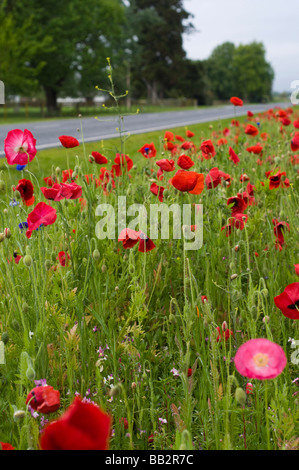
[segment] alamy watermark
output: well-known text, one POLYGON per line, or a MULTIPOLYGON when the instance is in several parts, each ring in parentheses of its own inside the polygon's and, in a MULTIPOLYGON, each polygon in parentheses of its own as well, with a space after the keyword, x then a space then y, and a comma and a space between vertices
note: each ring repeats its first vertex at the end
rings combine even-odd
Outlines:
POLYGON ((97 206, 95 215, 102 218, 97 223, 95 229, 97 238, 101 240, 106 239, 118 239, 122 231, 127 228, 141 232, 152 240, 156 240, 160 238, 162 240, 178 240, 183 238, 185 250, 199 250, 203 244, 203 208, 202 204, 173 204, 169 206, 165 203, 157 204, 150 204, 148 208, 141 204, 134 204, 127 206, 126 196, 118 196, 117 210, 110 204, 101 204, 97 206), (134 218, 128 222, 128 217, 134 218))
POLYGON ((294 105, 298 105, 299 103, 299 80, 295 80, 291 82, 290 87, 291 89, 295 89, 294 90, 291 94, 290 99, 292 104, 294 105))
POLYGON ((5 87, 4 83, 0 80, 0 105, 4 105, 5 103, 5 87))

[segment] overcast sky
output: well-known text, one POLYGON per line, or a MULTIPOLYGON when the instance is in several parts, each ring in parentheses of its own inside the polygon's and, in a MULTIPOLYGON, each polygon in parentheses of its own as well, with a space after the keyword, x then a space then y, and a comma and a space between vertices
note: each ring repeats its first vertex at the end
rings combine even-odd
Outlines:
POLYGON ((198 31, 184 38, 184 48, 189 58, 194 59, 207 59, 216 46, 228 41, 232 42, 236 45, 249 43, 253 41, 263 42, 266 50, 266 58, 271 64, 275 72, 274 91, 291 91, 290 86, 291 81, 299 80, 299 0, 183 0, 185 9, 194 15, 192 22, 198 31))

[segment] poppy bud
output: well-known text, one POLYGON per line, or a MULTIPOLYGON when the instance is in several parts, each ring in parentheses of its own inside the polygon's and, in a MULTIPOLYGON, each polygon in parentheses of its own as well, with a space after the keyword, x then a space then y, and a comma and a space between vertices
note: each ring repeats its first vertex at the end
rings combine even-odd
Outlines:
POLYGON ((234 248, 235 252, 238 252, 240 247, 238 246, 240 245, 236 245, 234 248))
POLYGON ((231 280, 233 280, 237 278, 239 276, 237 274, 233 274, 231 277, 231 280))
POLYGON ((129 267, 129 272, 132 276, 135 272, 135 268, 134 265, 130 264, 129 267))
POLYGON ((116 397, 120 395, 122 390, 120 384, 118 384, 114 386, 109 392, 110 397, 116 397))
POLYGON ((243 407, 245 406, 246 402, 246 394, 242 388, 239 387, 236 389, 235 396, 237 403, 243 407))
POLYGON ((30 267, 32 263, 32 261, 33 261, 31 256, 30 255, 26 255, 23 259, 23 261, 25 265, 25 266, 30 267))
POLYGON ((5 183, 3 180, 0 180, 0 191, 3 192, 4 192, 6 188, 5 183))
POLYGON ((109 193, 112 189, 112 184, 110 181, 107 185, 107 190, 109 193))
POLYGON ((128 422, 127 418, 123 418, 119 419, 119 421, 122 425, 123 423, 124 429, 128 429, 128 422))
POLYGON ((98 261, 100 258, 100 254, 98 249, 96 249, 94 250, 92 255, 95 261, 98 261))
POLYGON ((166 188, 163 193, 163 197, 166 198, 169 196, 169 192, 166 188))
POLYGON ((4 212, 4 215, 7 215, 8 214, 8 210, 5 208, 3 212, 4 212))
POLYGON ((60 176, 61 172, 61 171, 60 167, 56 167, 56 170, 55 171, 57 176, 60 176))
POLYGON ((105 273, 107 269, 106 265, 102 265, 102 269, 101 267, 102 273, 105 273))
POLYGON ((24 418, 26 413, 24 412, 26 411, 21 410, 17 410, 16 412, 15 410, 13 417, 15 421, 16 421, 20 420, 24 418))
POLYGON ((270 319, 270 317, 269 316, 265 316, 262 321, 264 322, 262 323, 269 323, 270 319))
POLYGON ((3 332, 5 333, 2 333, 1 339, 5 346, 7 344, 9 340, 9 336, 7 332, 3 332))
POLYGON ((25 313, 28 311, 29 307, 27 303, 25 302, 23 302, 22 307, 22 311, 25 313))
POLYGON ((263 288, 261 292, 266 298, 268 295, 268 289, 264 288, 264 290, 263 288))
POLYGON ((45 263, 45 269, 48 271, 51 267, 51 261, 50 260, 46 260, 45 263))
POLYGON ((175 316, 172 314, 170 314, 169 317, 169 322, 171 323, 175 323, 176 321, 175 316))
POLYGON ((5 238, 9 239, 11 236, 11 232, 9 228, 5 228, 4 232, 5 238))
POLYGON ((137 386, 136 382, 132 382, 131 387, 133 389, 135 389, 137 386))
POLYGON ((5 239, 5 234, 4 233, 0 233, 0 242, 3 242, 5 239))
POLYGON ((26 371, 26 376, 28 380, 33 381, 35 378, 35 372, 33 368, 32 367, 28 367, 28 369, 26 371))
POLYGON ((118 291, 119 289, 119 287, 117 286, 115 286, 115 291, 118 291))
POLYGON ((228 326, 226 321, 225 320, 222 324, 222 331, 225 332, 227 330, 228 326))

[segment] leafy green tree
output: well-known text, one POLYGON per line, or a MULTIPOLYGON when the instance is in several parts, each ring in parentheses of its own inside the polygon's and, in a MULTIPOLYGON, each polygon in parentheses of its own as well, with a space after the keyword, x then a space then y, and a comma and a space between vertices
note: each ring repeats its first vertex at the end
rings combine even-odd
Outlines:
POLYGON ((205 105, 212 104, 213 99, 213 95, 211 90, 211 86, 206 69, 205 61, 197 61, 186 59, 184 66, 186 74, 183 84, 182 90, 185 97, 192 99, 196 99, 198 105, 205 105))
POLYGON ((206 61, 206 70, 215 98, 222 100, 228 100, 233 94, 235 74, 234 75, 233 63, 235 48, 234 44, 230 42, 225 42, 225 43, 216 47, 213 51, 211 55, 206 61))
POLYGON ((273 80, 274 78, 274 72, 270 64, 266 61, 265 54, 265 49, 263 43, 254 42, 247 45, 240 45, 235 50, 232 66, 233 66, 235 89, 235 94, 251 102, 257 102, 266 101, 271 98, 273 80))
POLYGON ((34 31, 34 26, 32 18, 27 17, 22 24, 18 26, 11 10, 6 10, 6 2, 2 2, 0 6, 0 79, 5 83, 6 95, 21 94, 32 95, 38 88, 38 75, 42 70, 46 63, 42 60, 36 61, 35 69, 30 66, 32 60, 43 51, 47 51, 51 50, 51 38, 44 36, 42 41, 37 40, 34 31))
MULTIPOLYGON (((23 37, 19 33, 26 21, 30 18, 32 31, 36 42, 44 45, 45 39, 50 47, 39 47, 31 54, 26 63, 45 93, 48 111, 57 111, 57 98, 59 93, 68 92, 74 94, 93 95, 96 85, 100 83, 105 72, 107 56, 112 56, 117 47, 117 39, 121 33, 121 26, 124 21, 124 7, 121 0, 63 0, 48 0, 44 5, 38 0, 14 0, 6 3, 6 9, 13 18, 15 39, 21 49, 23 37)), ((19 61, 16 56, 15 68, 19 68, 19 61)))
POLYGON ((183 46, 183 33, 192 31, 192 24, 187 22, 191 15, 184 8, 182 0, 131 0, 130 5, 135 23, 135 33, 138 48, 132 68, 133 81, 135 90, 139 96, 144 95, 143 90, 147 89, 147 96, 155 103, 157 99, 180 93, 181 83, 185 73, 184 62, 186 56, 183 46))

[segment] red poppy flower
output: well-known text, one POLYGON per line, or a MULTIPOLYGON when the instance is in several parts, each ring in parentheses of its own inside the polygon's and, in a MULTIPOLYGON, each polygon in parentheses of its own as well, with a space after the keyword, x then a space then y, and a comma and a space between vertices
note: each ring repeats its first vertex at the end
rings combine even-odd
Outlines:
POLYGON ((283 125, 285 126, 289 126, 291 124, 291 120, 288 118, 283 118, 280 120, 283 125))
POLYGON ((295 264, 294 266, 296 275, 299 276, 299 264, 295 264))
POLYGON ((187 170, 191 168, 194 164, 193 160, 188 156, 184 154, 183 153, 178 159, 177 163, 179 167, 185 170, 187 170))
POLYGON ((193 376, 192 375, 192 368, 188 368, 187 375, 189 377, 193 376))
POLYGON ((257 189, 252 184, 248 183, 247 186, 246 191, 245 191, 241 194, 242 193, 238 193, 237 196, 242 198, 246 204, 246 206, 250 205, 251 206, 255 204, 254 190, 257 189))
POLYGON ((137 151, 140 153, 147 159, 155 157, 157 152, 155 146, 153 142, 149 144, 145 144, 137 151))
POLYGON ((57 181, 56 177, 54 182, 54 180, 53 180, 51 176, 47 177, 43 178, 43 179, 47 185, 47 186, 52 187, 57 181))
POLYGON ((152 183, 151 188, 150 186, 150 191, 156 196, 158 196, 160 202, 163 202, 163 195, 165 188, 161 186, 160 188, 156 183, 152 183))
POLYGON ((299 148, 299 133, 296 133, 291 142, 291 150, 293 151, 297 151, 299 148))
POLYGON ((47 385, 43 386, 38 386, 31 390, 26 399, 26 405, 30 405, 32 409, 36 410, 44 414, 48 414, 57 411, 60 406, 60 393, 51 386, 47 385))
POLYGON ((223 138, 222 138, 218 140, 217 143, 218 146, 222 146, 226 144, 227 144, 227 139, 223 138))
POLYGON ((119 243, 121 241, 123 244, 124 249, 129 249, 136 245, 139 241, 139 237, 140 233, 136 231, 129 228, 124 228, 119 235, 118 239, 119 243))
POLYGON ((33 231, 37 229, 42 225, 46 226, 53 224, 56 220, 57 216, 55 208, 51 207, 43 202, 39 202, 36 206, 32 212, 28 214, 27 221, 28 225, 28 229, 26 233, 27 238, 30 238, 33 231))
POLYGON ((291 319, 299 319, 299 282, 295 282, 287 286, 283 292, 279 295, 274 298, 274 302, 277 307, 281 310, 284 316, 291 319))
POLYGON ((106 164, 108 163, 108 159, 103 155, 98 152, 92 152, 92 154, 91 154, 94 159, 95 163, 100 164, 106 164))
POLYGON ((239 107, 243 106, 243 102, 240 98, 236 97, 232 97, 231 96, 230 101, 234 106, 239 106, 239 107))
POLYGON ((296 129, 299 129, 299 119, 298 119, 294 121, 293 124, 296 129))
POLYGON ((223 179, 227 182, 229 187, 231 180, 231 176, 221 171, 216 167, 217 168, 212 168, 209 172, 206 177, 205 182, 206 185, 208 190, 215 188, 221 183, 222 179, 223 179))
POLYGON ((230 197, 227 201, 227 205, 232 205, 231 208, 232 212, 232 216, 234 216, 237 214, 243 214, 244 211, 247 207, 247 205, 243 198, 238 196, 233 196, 235 197, 230 197))
POLYGON ((120 424, 123 424, 124 428, 124 429, 128 429, 128 422, 127 418, 120 418, 119 421, 120 424))
POLYGON ((167 172, 171 172, 175 170, 175 168, 174 161, 172 160, 163 159, 156 161, 156 163, 163 171, 167 172))
POLYGON ((133 166, 133 162, 131 158, 126 155, 124 155, 116 154, 116 157, 114 161, 116 165, 112 165, 112 173, 116 175, 118 177, 122 175, 122 170, 126 173, 130 171, 131 170, 133 166))
POLYGON ((68 261, 69 263, 70 258, 69 254, 64 252, 65 251, 60 251, 57 258, 55 259, 59 260, 60 265, 63 267, 68 266, 68 261))
POLYGON ((221 341, 223 338, 226 342, 230 337, 231 336, 233 336, 233 331, 228 329, 225 329, 224 331, 219 328, 221 327, 217 327, 218 335, 216 339, 217 342, 221 341))
POLYGON ((110 416, 103 411, 97 406, 91 403, 84 403, 81 399, 77 397, 65 413, 57 420, 47 425, 44 429, 41 436, 40 443, 42 450, 107 450, 109 446, 109 441, 111 420, 110 416))
POLYGON ((233 163, 237 165, 240 161, 239 157, 238 156, 232 148, 233 147, 229 147, 229 156, 230 154, 229 160, 233 161, 233 163))
POLYGON ((192 131, 188 130, 186 130, 186 136, 189 138, 191 138, 195 136, 195 135, 192 131))
POLYGON ((177 189, 182 192, 188 192, 191 194, 201 194, 204 188, 204 175, 195 172, 191 172, 183 170, 178 170, 177 172, 171 180, 171 184, 177 189))
POLYGON ((252 117, 255 115, 250 111, 248 111, 247 114, 248 117, 252 117))
POLYGON ((179 140, 181 142, 185 142, 185 138, 179 135, 177 135, 175 136, 176 140, 179 140))
POLYGON ((259 143, 255 145, 250 147, 246 148, 247 152, 257 154, 261 154, 262 150, 263 152, 263 147, 259 143))
POLYGON ((167 142, 175 140, 174 139, 174 134, 170 131, 166 131, 164 137, 164 138, 167 142))
POLYGON ((62 145, 66 148, 72 148, 76 147, 80 145, 79 141, 75 138, 71 136, 67 136, 63 135, 64 136, 60 136, 59 139, 62 145))
POLYGON ((289 187, 289 181, 286 177, 284 181, 285 182, 281 181, 282 177, 282 176, 286 176, 286 172, 282 172, 278 171, 275 175, 271 175, 272 173, 272 171, 268 171, 270 172, 266 172, 266 176, 269 180, 269 188, 270 190, 275 189, 279 187, 289 187))
POLYGON ((34 202, 35 199, 33 195, 34 189, 34 187, 31 181, 26 179, 22 179, 20 180, 19 180, 18 184, 15 188, 15 190, 19 191, 20 194, 23 202, 26 206, 31 206, 34 202))
POLYGON ((138 251, 141 252, 147 252, 152 251, 155 247, 155 245, 151 239, 146 235, 142 232, 140 232, 139 241, 140 239, 139 244, 138 251))
MULTIPOLYGON (((73 174, 73 170, 71 169, 67 169, 69 170, 64 170, 62 171, 63 183, 67 182, 70 178, 73 182, 72 176, 73 174)), ((75 177, 78 178, 78 176, 75 177)))
POLYGON ((186 151, 192 149, 192 147, 195 151, 196 148, 194 143, 190 141, 185 141, 187 142, 184 142, 181 146, 182 149, 186 151))
POLYGON ((12 445, 8 443, 0 442, 0 450, 15 450, 15 449, 12 445))
POLYGON ((259 130, 254 126, 250 124, 248 124, 245 129, 245 134, 253 136, 255 136, 259 134, 259 130))
POLYGON ((205 159, 209 159, 215 156, 216 154, 214 146, 211 140, 207 140, 201 143, 200 150, 202 151, 202 155, 205 159))
POLYGON ((286 228, 289 232, 290 230, 290 226, 288 223, 284 222, 278 222, 278 220, 277 219, 273 219, 272 222, 274 226, 274 234, 277 240, 276 247, 280 249, 285 243, 283 232, 286 228))

